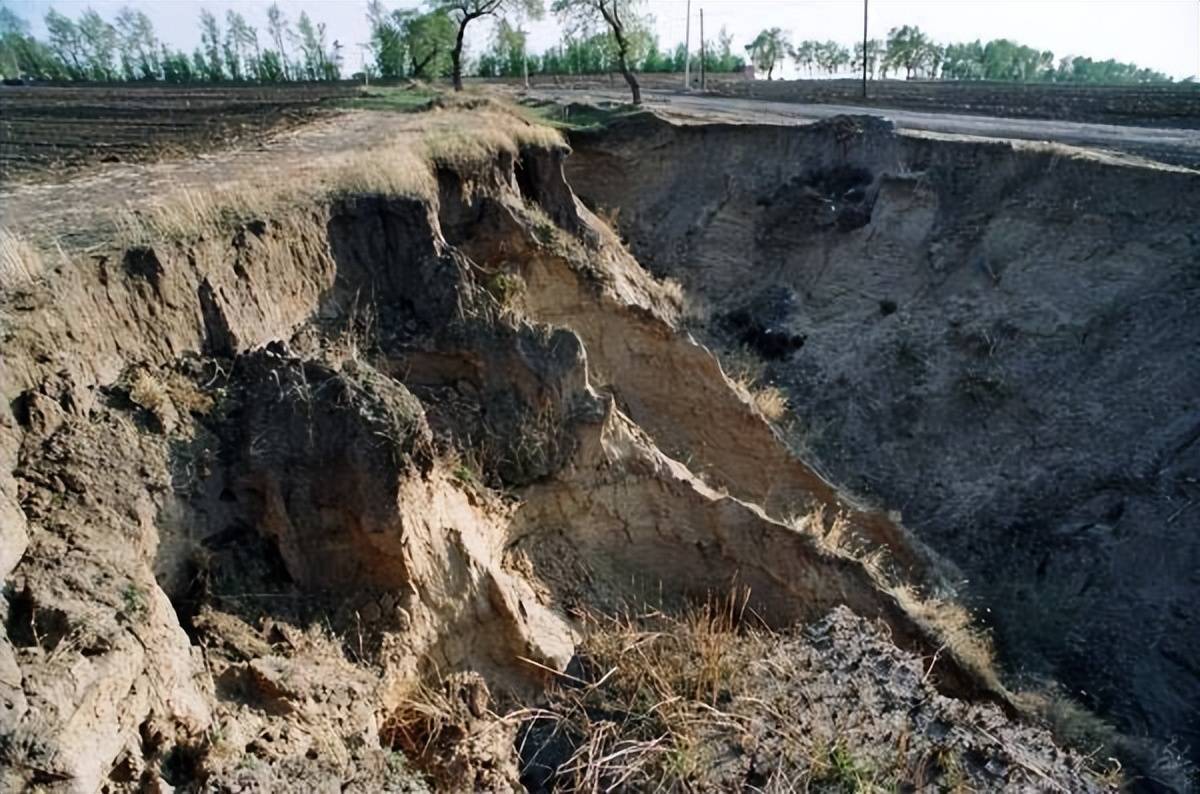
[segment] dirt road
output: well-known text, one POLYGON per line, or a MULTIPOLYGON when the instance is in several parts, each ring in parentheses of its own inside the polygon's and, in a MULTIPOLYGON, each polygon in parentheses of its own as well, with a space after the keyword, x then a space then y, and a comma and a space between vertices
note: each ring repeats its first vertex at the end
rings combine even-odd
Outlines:
MULTIPOLYGON (((1200 169, 1200 132, 1194 130, 1121 126, 1101 124, 994 117, 839 105, 805 104, 684 94, 665 91, 646 91, 643 98, 650 108, 682 120, 792 124, 803 124, 842 114, 868 114, 890 118, 901 131, 1001 139, 1051 142, 1108 153, 1119 153, 1171 165, 1200 169)), ((538 89, 529 93, 535 98, 566 102, 609 101, 628 102, 628 95, 625 91, 596 90, 538 89)))

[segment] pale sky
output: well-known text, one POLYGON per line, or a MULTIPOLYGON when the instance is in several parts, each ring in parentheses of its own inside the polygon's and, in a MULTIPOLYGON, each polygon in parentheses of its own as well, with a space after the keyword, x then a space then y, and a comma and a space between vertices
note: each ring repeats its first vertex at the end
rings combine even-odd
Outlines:
MULTIPOLYGON (((1068 54, 1132 61, 1179 78, 1200 75, 1200 0, 870 0, 870 36, 883 39, 891 27, 914 23, 941 43, 1007 37, 1037 48, 1053 50, 1057 59, 1068 54)), ((706 36, 713 41, 722 25, 729 28, 738 51, 763 28, 778 26, 788 31, 793 39, 833 39, 848 45, 862 36, 862 0, 692 0, 694 47, 698 39, 699 9, 704 8, 706 36)), ((0 0, 33 24, 34 33, 44 33, 41 19, 50 7, 74 17, 90 5, 110 20, 123 4, 141 8, 149 14, 161 39, 189 51, 200 41, 196 21, 202 7, 222 18, 228 8, 236 8, 262 31, 269 0, 0 0)), ((330 40, 339 39, 345 46, 347 71, 357 70, 362 62, 357 44, 369 40, 364 0, 280 0, 280 5, 294 22, 302 10, 327 25, 330 40)), ((645 0, 644 7, 654 18, 664 50, 683 40, 687 0, 645 0)), ((559 39, 559 29, 551 15, 530 25, 532 49, 539 52, 559 39)), ((487 26, 474 23, 469 42, 476 53, 487 43, 487 26)), ((389 8, 418 5, 417 0, 383 0, 389 8)))

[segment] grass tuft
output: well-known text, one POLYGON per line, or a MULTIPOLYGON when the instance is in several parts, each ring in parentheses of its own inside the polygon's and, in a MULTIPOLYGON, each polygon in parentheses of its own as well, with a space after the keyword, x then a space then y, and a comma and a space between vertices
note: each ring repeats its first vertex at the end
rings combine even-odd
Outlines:
POLYGON ((42 258, 36 248, 21 236, 4 229, 0 229, 0 288, 8 288, 37 279, 43 272, 42 258))

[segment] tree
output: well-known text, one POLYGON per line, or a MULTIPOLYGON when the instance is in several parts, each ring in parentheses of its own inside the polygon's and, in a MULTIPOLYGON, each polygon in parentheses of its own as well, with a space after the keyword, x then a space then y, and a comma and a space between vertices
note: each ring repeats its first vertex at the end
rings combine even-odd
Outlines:
POLYGON ((286 64, 278 50, 269 49, 262 52, 259 62, 258 78, 260 82, 271 83, 283 82, 287 80, 286 64))
POLYGON ((77 24, 78 31, 86 59, 88 75, 93 80, 108 81, 117 79, 118 75, 116 68, 116 55, 118 47, 118 37, 116 29, 95 11, 89 7, 80 18, 77 24))
POLYGON ((320 80, 326 71, 325 63, 326 57, 325 53, 324 30, 314 25, 306 12, 302 11, 297 24, 297 28, 301 52, 303 59, 302 64, 305 76, 310 80, 320 80))
POLYGON ((72 79, 82 79, 85 75, 82 45, 77 28, 71 19, 52 9, 44 16, 49 38, 49 46, 57 59, 64 64, 64 68, 72 79))
POLYGON ((456 40, 457 26, 445 10, 438 8, 425 12, 415 9, 399 9, 389 13, 379 0, 375 0, 368 5, 368 17, 371 27, 371 44, 376 70, 381 77, 390 78, 409 76, 420 79, 433 79, 451 74, 451 56, 456 40))
POLYGON ((224 71, 221 42, 222 38, 218 23, 214 15, 206 9, 202 9, 200 13, 201 41, 202 50, 196 51, 202 55, 195 64, 210 82, 218 82, 224 78, 224 71))
POLYGON ((278 77, 271 82, 288 79, 288 58, 285 40, 293 36, 288 22, 277 2, 273 2, 267 9, 268 32, 275 45, 275 51, 271 66, 273 75, 278 77))
MULTIPOLYGON (((889 32, 884 59, 885 64, 891 68, 905 67, 907 79, 913 79, 923 69, 928 69, 933 63, 935 46, 918 27, 905 25, 899 28, 894 28, 889 32)), ((940 61, 939 54, 936 59, 940 61)))
POLYGON ((884 52, 884 45, 882 41, 873 39, 866 42, 865 55, 863 42, 856 42, 854 49, 854 53, 851 67, 857 71, 862 71, 865 57, 867 74, 873 76, 876 72, 878 64, 884 52))
POLYGON ((480 76, 522 76, 527 68, 526 59, 526 34, 507 20, 499 20, 494 29, 491 47, 481 58, 478 69, 480 76))
POLYGON ((817 54, 818 42, 806 40, 790 50, 790 54, 798 70, 802 69, 806 69, 810 76, 817 61, 817 54))
POLYGON ((943 68, 943 76, 951 79, 962 80, 976 80, 981 79, 985 76, 983 53, 984 49, 981 41, 977 40, 973 42, 947 45, 945 49, 945 62, 943 68))
POLYGON ((781 62, 790 49, 790 44, 787 34, 781 29, 777 27, 761 31, 758 35, 746 48, 755 67, 767 71, 768 80, 772 79, 773 72, 776 65, 781 62))
POLYGON ((452 74, 453 66, 453 52, 457 43, 458 27, 447 12, 436 9, 427 13, 420 13, 416 11, 396 11, 395 16, 399 19, 403 48, 407 55, 410 75, 418 79, 432 79, 452 74))
POLYGON ((125 7, 119 11, 115 21, 122 71, 125 80, 155 80, 159 78, 161 67, 158 54, 159 48, 151 20, 144 12, 125 7))
POLYGON ((29 27, 25 20, 0 3, 0 77, 8 78, 15 77, 19 78, 28 77, 38 78, 61 79, 68 76, 64 63, 46 45, 29 35, 29 27))
POLYGON ((193 81, 192 65, 187 55, 179 50, 169 51, 164 44, 161 49, 161 62, 164 81, 170 83, 187 83, 193 81))
POLYGON ((640 86, 631 69, 630 62, 634 46, 640 40, 647 51, 650 38, 645 23, 635 12, 640 0, 555 0, 553 9, 568 27, 578 30, 593 30, 601 24, 606 25, 615 45, 617 64, 630 89, 634 106, 642 102, 640 86))
POLYGON ((453 85, 456 91, 462 91, 462 59, 465 33, 468 25, 474 20, 487 16, 504 16, 512 14, 522 14, 537 18, 542 15, 544 8, 543 0, 428 0, 432 10, 445 12, 457 25, 455 43, 451 52, 453 85))
POLYGON ((716 44, 710 41, 705 43, 703 54, 704 66, 705 71, 709 73, 727 73, 735 71, 745 64, 740 57, 734 55, 732 51, 733 38, 723 26, 718 35, 718 40, 716 44))
POLYGON ((236 80, 251 76, 259 79, 259 69, 258 60, 260 56, 258 49, 257 36, 255 29, 248 25, 244 17, 239 13, 231 9, 226 13, 226 35, 224 47, 225 61, 232 78, 236 80))
POLYGON ((388 13, 380 0, 371 0, 368 5, 367 15, 371 32, 370 47, 374 58, 376 74, 384 78, 394 78, 403 76, 405 66, 406 56, 399 27, 392 15, 388 13))

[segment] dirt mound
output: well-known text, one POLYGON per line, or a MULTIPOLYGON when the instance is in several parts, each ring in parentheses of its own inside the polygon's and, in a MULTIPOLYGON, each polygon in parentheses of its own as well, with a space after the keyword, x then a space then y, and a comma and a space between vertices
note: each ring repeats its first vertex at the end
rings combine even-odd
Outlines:
MULTIPOLYGON (((904 654, 841 611, 832 621, 908 671, 903 687, 914 704, 941 692, 939 716, 1006 724, 1018 712, 964 612, 950 622, 904 582, 935 588, 952 572, 889 516, 851 503, 794 454, 754 401, 727 378, 713 355, 682 330, 679 288, 651 278, 563 180, 564 148, 529 145, 437 169, 437 194, 417 199, 357 191, 175 240, 104 251, 3 293, 0 315, 5 327, 0 434, 5 640, 0 646, 0 747, 6 787, 74 791, 307 789, 312 790, 502 790, 519 788, 519 727, 527 710, 578 656, 585 615, 653 601, 669 616, 715 594, 747 587, 746 611, 781 632, 842 607, 880 623, 904 654), (994 705, 956 706, 951 696, 994 705)), ((1087 790, 1083 759, 1042 745, 1045 735, 1015 726, 1005 736, 1062 788, 1087 790)), ((1015 782, 1030 779, 1016 762, 998 774, 1015 782)), ((824 662, 850 676, 858 656, 824 662)))
POLYGON ((642 117, 617 121, 606 131, 576 135, 567 175, 586 203, 604 212, 619 207, 619 229, 640 261, 658 275, 678 279, 697 307, 692 327, 727 358, 757 357, 762 378, 785 392, 797 418, 788 439, 834 481, 880 506, 899 509, 919 537, 963 569, 962 595, 989 612, 999 648, 1014 670, 1060 681, 1131 733, 1199 748, 1200 675, 1195 665, 1197 581, 1193 573, 1198 527, 1197 369, 1189 364, 1200 341, 1197 323, 1200 179, 1190 173, 1108 164, 1096 158, 999 142, 946 141, 896 134, 880 120, 850 117, 804 127, 673 125, 642 117))

